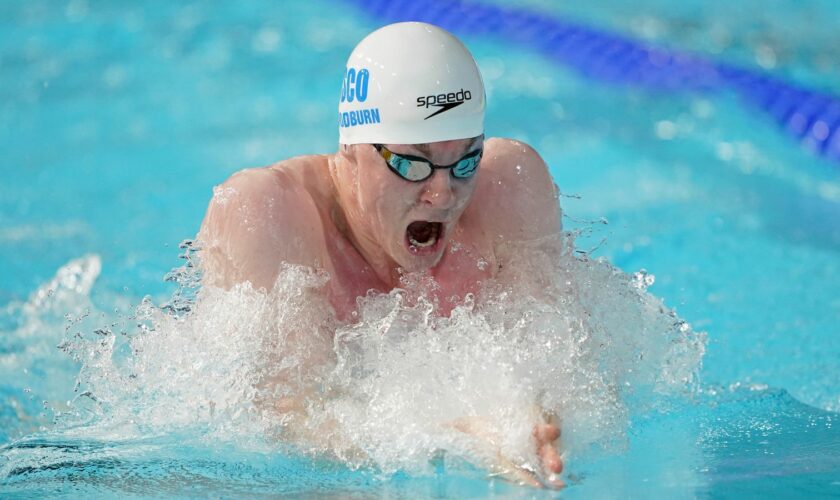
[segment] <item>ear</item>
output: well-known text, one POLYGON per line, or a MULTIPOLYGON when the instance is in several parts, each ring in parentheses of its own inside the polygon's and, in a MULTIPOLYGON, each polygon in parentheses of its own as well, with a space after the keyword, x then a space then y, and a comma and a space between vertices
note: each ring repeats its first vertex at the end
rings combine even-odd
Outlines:
POLYGON ((345 186, 357 182, 357 171, 359 163, 357 157, 357 148, 353 145, 340 144, 337 152, 332 160, 328 163, 329 172, 335 186, 345 186))
POLYGON ((340 144, 337 155, 342 161, 350 163, 354 165, 357 163, 356 158, 356 145, 340 144))

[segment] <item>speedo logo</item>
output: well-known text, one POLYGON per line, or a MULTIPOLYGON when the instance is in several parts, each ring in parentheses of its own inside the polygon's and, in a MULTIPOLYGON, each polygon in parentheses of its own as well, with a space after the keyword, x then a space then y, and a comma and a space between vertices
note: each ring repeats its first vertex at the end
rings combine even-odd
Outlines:
POLYGON ((423 96, 417 97, 417 107, 423 107, 428 108, 433 106, 439 108, 423 119, 428 119, 454 108, 471 99, 471 92, 462 88, 460 91, 434 95, 423 96))

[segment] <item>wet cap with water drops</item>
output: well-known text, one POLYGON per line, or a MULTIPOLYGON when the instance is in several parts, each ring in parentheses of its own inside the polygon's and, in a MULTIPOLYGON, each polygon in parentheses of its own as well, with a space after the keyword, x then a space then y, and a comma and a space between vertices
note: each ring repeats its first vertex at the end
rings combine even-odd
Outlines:
POLYGON ((339 143, 344 144, 417 144, 476 137, 484 133, 485 92, 481 75, 473 58, 464 45, 450 33, 434 25, 417 22, 403 22, 385 26, 368 35, 355 48, 348 59, 339 101, 339 143))

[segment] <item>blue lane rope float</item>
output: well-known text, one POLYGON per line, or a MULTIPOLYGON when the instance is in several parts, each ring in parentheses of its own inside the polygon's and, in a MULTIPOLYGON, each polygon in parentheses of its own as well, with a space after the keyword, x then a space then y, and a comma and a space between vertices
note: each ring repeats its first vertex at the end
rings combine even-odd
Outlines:
POLYGON ((460 0, 345 0, 361 9, 387 22, 408 21, 422 21, 435 24, 455 33, 494 36, 538 51, 549 59, 570 67, 590 78, 617 84, 633 85, 655 91, 680 91, 707 92, 732 90, 748 105, 762 110, 788 134, 801 142, 807 149, 835 161, 840 161, 840 98, 827 93, 811 90, 769 75, 759 70, 742 68, 712 61, 696 55, 651 46, 632 38, 569 22, 540 13, 460 0))

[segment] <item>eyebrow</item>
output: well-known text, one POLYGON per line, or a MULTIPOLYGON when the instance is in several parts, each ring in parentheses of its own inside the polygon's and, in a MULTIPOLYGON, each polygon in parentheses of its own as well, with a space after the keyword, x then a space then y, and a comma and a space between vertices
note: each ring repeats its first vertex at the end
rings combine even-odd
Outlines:
MULTIPOLYGON (((428 158, 431 154, 430 144, 426 143, 420 144, 413 145, 415 149, 425 157, 428 158)), ((480 135, 479 136, 473 137, 471 141, 467 147, 467 152, 484 136, 480 135)))
POLYGON ((425 157, 429 157, 431 154, 430 145, 428 144, 416 144, 418 145, 414 145, 415 149, 425 157))

